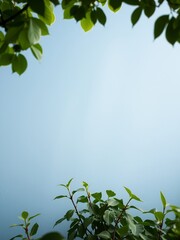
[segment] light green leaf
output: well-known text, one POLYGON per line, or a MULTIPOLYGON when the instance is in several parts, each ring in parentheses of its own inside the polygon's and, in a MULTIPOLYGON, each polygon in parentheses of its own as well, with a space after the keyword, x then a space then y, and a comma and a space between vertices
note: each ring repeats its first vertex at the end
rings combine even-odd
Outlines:
POLYGON ((118 205, 119 203, 120 202, 115 199, 109 199, 107 200, 108 206, 112 206, 113 207, 118 205))
POLYGON ((104 213, 103 218, 105 222, 109 225, 113 222, 115 217, 114 212, 113 212, 110 210, 106 210, 104 213))
POLYGON ((167 205, 166 199, 162 192, 160 192, 161 201, 164 209, 165 207, 166 209, 166 203, 167 205))
POLYGON ((42 52, 43 52, 42 48, 40 44, 36 44, 31 46, 31 50, 34 56, 37 60, 40 60, 42 57, 42 52))
POLYGON ((86 33, 88 31, 91 30, 94 25, 92 21, 91 22, 90 12, 89 12, 85 15, 87 16, 80 21, 81 25, 81 26, 86 33))
POLYGON ((31 17, 29 24, 28 35, 28 39, 30 43, 31 44, 35 44, 40 40, 41 34, 41 30, 39 26, 36 21, 32 18, 31 17))
POLYGON ((97 235, 100 236, 98 237, 105 239, 111 239, 111 236, 109 232, 107 231, 103 231, 97 235))
POLYGON ((45 11, 43 16, 40 15, 39 17, 45 24, 50 25, 54 23, 55 19, 54 11, 54 7, 52 3, 48 0, 44 0, 45 2, 45 11))

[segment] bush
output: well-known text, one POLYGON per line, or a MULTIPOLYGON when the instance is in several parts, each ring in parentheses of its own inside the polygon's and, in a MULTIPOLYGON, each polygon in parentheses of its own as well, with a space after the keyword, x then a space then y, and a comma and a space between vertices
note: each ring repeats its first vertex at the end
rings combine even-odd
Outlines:
MULTIPOLYGON (((59 185, 66 189, 68 195, 61 195, 54 197, 57 199, 67 198, 72 204, 73 208, 68 210, 65 215, 56 221, 54 227, 60 224, 64 221, 69 221, 70 223, 67 235, 68 240, 78 239, 91 240, 99 240, 103 239, 116 240, 173 240, 180 240, 180 209, 179 207, 167 204, 166 199, 162 192, 160 192, 160 196, 162 205, 162 212, 154 208, 148 211, 143 211, 131 203, 135 201, 141 202, 141 199, 133 193, 126 186, 125 189, 129 198, 126 203, 121 199, 117 198, 115 192, 111 190, 106 190, 106 196, 105 201, 101 192, 90 193, 88 183, 83 182, 82 187, 75 190, 70 190, 72 179, 65 185, 63 184, 59 185), (135 216, 131 213, 134 208, 139 213, 135 216), (152 218, 146 218, 146 214, 151 214, 152 218)), ((23 211, 20 217, 24 224, 17 224, 11 226, 20 226, 23 230, 26 236, 18 235, 10 239, 20 238, 24 240, 33 240, 38 230, 39 226, 36 222, 30 228, 31 220, 39 215, 29 216, 29 212, 23 211)), ((57 232, 52 232, 43 236, 40 240, 60 240, 65 239, 57 232)))

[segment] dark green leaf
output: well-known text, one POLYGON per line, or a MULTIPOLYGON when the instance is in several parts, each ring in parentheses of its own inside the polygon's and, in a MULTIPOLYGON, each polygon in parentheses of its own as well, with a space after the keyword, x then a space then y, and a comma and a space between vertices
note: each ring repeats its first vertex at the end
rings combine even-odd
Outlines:
POLYGON ((73 215, 75 211, 76 210, 68 210, 64 217, 65 218, 69 221, 73 215))
POLYGON ((139 0, 123 0, 123 2, 127 3, 125 4, 134 5, 139 5, 139 0))
POLYGON ((61 235, 57 232, 50 232, 52 233, 48 233, 41 238, 39 239, 42 240, 63 240, 64 239, 62 235, 61 235))
POLYGON ((96 14, 97 18, 97 19, 99 22, 100 23, 103 25, 105 25, 106 21, 106 16, 104 12, 101 8, 97 8, 96 14))
POLYGON ((38 14, 44 17, 45 15, 45 4, 44 0, 37 0, 39 1, 35 0, 28 0, 28 2, 32 10, 38 14))
POLYGON ((122 4, 122 0, 108 0, 108 6, 110 9, 111 10, 114 12, 116 12, 120 9, 122 4))
POLYGON ((32 227, 30 232, 30 236, 33 236, 37 233, 39 226, 36 222, 32 227))
POLYGON ((94 10, 92 10, 90 14, 91 22, 92 20, 93 24, 96 24, 97 20, 97 12, 94 10))
POLYGON ((137 7, 139 8, 136 8, 133 12, 131 16, 131 21, 133 26, 137 23, 141 16, 142 12, 142 8, 141 7, 137 7))
POLYGON ((26 70, 27 66, 27 61, 25 57, 21 54, 17 55, 16 57, 16 55, 13 57, 12 62, 12 71, 15 72, 16 72, 20 75, 26 70))
POLYGON ((175 19, 176 18, 172 17, 167 26, 166 31, 166 38, 169 43, 173 45, 175 44, 175 42, 179 40, 179 29, 174 29, 174 25, 173 27, 175 19))
POLYGON ((5 53, 3 54, 1 54, 0 57, 0 66, 6 66, 12 63, 13 55, 14 54, 5 53))
POLYGON ((86 203, 88 202, 88 198, 87 197, 82 195, 83 196, 78 197, 77 202, 86 203))
POLYGON ((162 15, 164 16, 160 16, 156 21, 154 25, 154 37, 155 39, 161 35, 168 23, 169 19, 169 15, 162 15))
POLYGON ((78 6, 76 5, 72 7, 70 11, 71 16, 73 16, 77 22, 78 21, 79 21, 86 17, 86 13, 84 7, 82 6, 78 6))
POLYGON ((146 7, 145 6, 144 11, 145 15, 149 18, 150 17, 153 15, 156 9, 156 6, 154 5, 150 5, 146 7))
POLYGON ((56 6, 60 4, 59 0, 49 0, 56 6))

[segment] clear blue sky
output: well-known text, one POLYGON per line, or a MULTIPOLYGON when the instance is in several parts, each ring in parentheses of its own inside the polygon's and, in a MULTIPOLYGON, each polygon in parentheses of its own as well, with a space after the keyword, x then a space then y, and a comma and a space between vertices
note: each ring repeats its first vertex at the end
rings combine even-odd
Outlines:
POLYGON ((163 191, 170 203, 180 205, 179 170, 180 146, 180 86, 179 67, 180 49, 178 45, 173 48, 162 37, 156 41, 153 40, 153 23, 144 18, 133 30, 129 19, 131 10, 125 9, 116 14, 108 14, 108 21, 106 27, 96 26, 92 31, 85 33, 81 30, 80 26, 73 21, 63 21, 58 9, 59 16, 50 31, 52 36, 41 39, 45 52, 42 60, 39 64, 28 53, 29 67, 25 74, 20 77, 11 73, 10 68, 0 68, 0 110, 1 114, 0 123, 0 210, 1 228, 0 239, 5 240, 13 236, 14 230, 7 227, 18 221, 17 216, 25 209, 33 214, 40 212, 41 233, 51 229, 54 222, 63 215, 67 207, 59 201, 53 201, 54 196, 63 192, 56 184, 67 182, 73 176, 75 188, 83 181, 89 182, 90 189, 99 191, 110 188, 119 192, 120 196, 126 196, 122 186, 127 186, 144 200, 142 208, 160 207, 159 191, 163 191))

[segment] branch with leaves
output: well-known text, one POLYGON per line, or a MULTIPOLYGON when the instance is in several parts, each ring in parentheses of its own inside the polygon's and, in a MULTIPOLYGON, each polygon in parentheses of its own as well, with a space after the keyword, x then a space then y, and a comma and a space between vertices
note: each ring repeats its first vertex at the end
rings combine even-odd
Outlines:
POLYGON ((84 31, 88 31, 98 23, 105 26, 107 19, 105 12, 105 6, 107 5, 109 9, 115 13, 121 11, 123 5, 128 5, 134 8, 131 17, 131 22, 133 26, 139 21, 142 15, 145 15, 148 19, 155 14, 156 10, 161 8, 162 6, 167 5, 167 14, 158 17, 154 25, 154 39, 158 37, 164 32, 168 42, 173 45, 180 42, 180 0, 37 0, 39 1, 31 0, 0 0, 0 66, 4 66, 11 65, 12 71, 21 75, 26 69, 28 64, 23 52, 30 50, 36 59, 40 60, 43 54, 43 50, 40 44, 40 38, 49 34, 49 26, 54 23, 55 20, 54 7, 60 6, 60 7, 63 12, 63 19, 73 19, 78 22, 79 22, 84 31))

